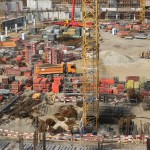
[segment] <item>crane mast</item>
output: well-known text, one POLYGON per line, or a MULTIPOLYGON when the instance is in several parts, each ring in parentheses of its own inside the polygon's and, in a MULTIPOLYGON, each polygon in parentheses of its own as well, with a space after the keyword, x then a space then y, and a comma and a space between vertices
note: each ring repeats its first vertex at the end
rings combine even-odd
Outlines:
POLYGON ((145 12, 146 0, 140 0, 140 20, 142 23, 145 19, 145 12))
POLYGON ((2 0, 0 0, 0 33, 1 35, 3 30, 2 25, 3 18, 2 9, 2 0))
POLYGON ((99 117, 99 61, 100 33, 99 31, 100 27, 99 23, 100 15, 100 0, 82 0, 82 22, 83 26, 82 45, 82 51, 83 71, 83 118, 82 116, 83 125, 84 129, 89 126, 91 126, 93 131, 97 131, 98 127, 99 117), (90 21, 91 25, 87 27, 87 25, 90 21))

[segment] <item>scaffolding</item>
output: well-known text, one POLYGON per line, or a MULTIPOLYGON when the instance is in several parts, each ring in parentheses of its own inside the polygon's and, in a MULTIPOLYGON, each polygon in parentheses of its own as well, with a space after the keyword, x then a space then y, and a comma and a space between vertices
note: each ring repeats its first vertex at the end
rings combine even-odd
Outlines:
POLYGON ((100 26, 99 25, 100 11, 99 13, 100 7, 100 0, 82 0, 82 17, 83 29, 82 44, 82 48, 83 68, 83 125, 84 129, 87 127, 91 127, 95 132, 98 128, 99 110, 99 50, 100 42, 99 44, 100 39, 100 35, 99 30, 100 26), (86 26, 90 23, 90 25, 86 26))

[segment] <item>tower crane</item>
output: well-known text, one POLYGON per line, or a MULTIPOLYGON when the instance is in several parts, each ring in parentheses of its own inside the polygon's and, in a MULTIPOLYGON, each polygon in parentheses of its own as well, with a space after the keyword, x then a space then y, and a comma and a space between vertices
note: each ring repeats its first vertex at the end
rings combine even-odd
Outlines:
POLYGON ((2 0, 0 0, 0 33, 1 35, 3 30, 2 23, 3 19, 2 6, 2 0))
POLYGON ((140 20, 142 23, 145 19, 145 12, 146 0, 140 0, 140 20))
POLYGON ((97 131, 97 130, 99 126, 99 64, 100 66, 99 61, 100 33, 99 31, 100 27, 99 23, 100 21, 100 0, 82 0, 82 22, 83 26, 82 43, 82 50, 83 70, 83 118, 82 116, 83 127, 86 131, 86 127, 91 127, 92 131, 97 131), (89 21, 92 25, 88 26, 88 31, 86 25, 89 21), (88 32, 89 34, 86 33, 88 32))

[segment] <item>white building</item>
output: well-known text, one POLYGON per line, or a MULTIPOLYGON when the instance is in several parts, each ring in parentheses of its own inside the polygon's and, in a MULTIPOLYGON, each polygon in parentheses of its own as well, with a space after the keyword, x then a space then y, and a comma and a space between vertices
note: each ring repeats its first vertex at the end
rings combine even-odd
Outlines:
POLYGON ((34 18, 32 17, 39 18, 41 19, 39 20, 47 19, 48 17, 52 19, 57 18, 65 20, 63 19, 69 19, 69 13, 65 11, 60 10, 64 8, 60 8, 63 6, 59 7, 56 7, 58 8, 52 6, 52 0, 27 0, 27 7, 31 9, 32 10, 42 10, 40 9, 44 10, 49 9, 47 10, 52 10, 52 12, 47 12, 30 14, 28 16, 28 20, 32 20, 34 18))

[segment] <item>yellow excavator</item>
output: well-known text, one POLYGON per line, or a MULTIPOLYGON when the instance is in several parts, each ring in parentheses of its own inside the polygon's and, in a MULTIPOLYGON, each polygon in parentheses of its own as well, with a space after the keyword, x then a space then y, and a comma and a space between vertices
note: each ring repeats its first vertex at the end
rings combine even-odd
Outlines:
POLYGON ((39 93, 35 93, 32 95, 32 99, 35 100, 40 100, 41 96, 41 94, 39 93))

